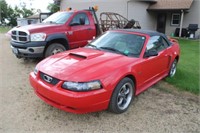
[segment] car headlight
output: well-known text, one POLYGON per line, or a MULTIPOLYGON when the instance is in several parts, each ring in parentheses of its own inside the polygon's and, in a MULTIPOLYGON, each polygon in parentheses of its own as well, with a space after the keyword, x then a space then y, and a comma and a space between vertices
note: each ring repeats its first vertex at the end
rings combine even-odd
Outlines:
POLYGON ((96 81, 86 82, 64 82, 62 86, 62 88, 74 91, 88 91, 92 90, 101 89, 102 87, 101 82, 98 80, 94 80, 96 81))
POLYGON ((34 73, 36 76, 38 72, 38 70, 35 66, 34 73))
POLYGON ((46 34, 44 33, 34 33, 36 34, 32 34, 30 35, 31 41, 45 41, 46 37, 46 34))

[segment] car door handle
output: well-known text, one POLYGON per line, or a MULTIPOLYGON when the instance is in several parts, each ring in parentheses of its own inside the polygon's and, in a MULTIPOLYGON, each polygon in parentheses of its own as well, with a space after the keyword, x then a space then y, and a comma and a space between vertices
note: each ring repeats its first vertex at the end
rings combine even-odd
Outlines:
POLYGON ((88 28, 87 30, 92 30, 92 28, 88 28))

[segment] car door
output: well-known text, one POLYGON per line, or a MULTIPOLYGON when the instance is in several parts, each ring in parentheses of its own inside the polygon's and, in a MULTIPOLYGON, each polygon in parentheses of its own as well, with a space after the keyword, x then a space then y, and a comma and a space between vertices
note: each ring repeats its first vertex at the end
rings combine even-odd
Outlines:
POLYGON ((162 78, 168 69, 170 60, 170 56, 165 42, 163 41, 163 37, 161 36, 152 36, 148 41, 145 49, 146 49, 145 53, 148 53, 148 51, 156 51, 157 53, 157 55, 146 57, 144 56, 142 60, 142 62, 139 66, 139 70, 141 73, 139 76, 139 88, 143 89, 159 80, 160 79, 162 78))
POLYGON ((81 47, 86 45, 88 42, 88 40, 91 40, 96 33, 95 28, 95 26, 90 23, 89 18, 87 13, 83 12, 79 13, 77 13, 73 18, 70 23, 70 25, 68 33, 68 38, 70 43, 70 47, 73 48, 81 47), (82 23, 81 21, 82 19, 82 23))

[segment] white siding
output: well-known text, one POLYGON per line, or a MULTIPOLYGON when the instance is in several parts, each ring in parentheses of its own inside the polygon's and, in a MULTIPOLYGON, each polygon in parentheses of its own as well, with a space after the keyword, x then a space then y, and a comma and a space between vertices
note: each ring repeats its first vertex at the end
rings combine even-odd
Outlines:
MULTIPOLYGON (((200 0, 194 0, 194 1, 189 11, 189 13, 185 14, 184 18, 183 27, 188 27, 189 24, 198 24, 199 29, 200 27, 200 0)), ((200 28, 196 33, 196 37, 200 38, 200 28)))
POLYGON ((142 29, 155 30, 156 28, 156 17, 155 13, 151 12, 148 12, 146 9, 148 8, 149 4, 145 2, 144 2, 130 1, 132 2, 128 2, 128 19, 134 19, 139 21, 142 28, 142 29))
POLYGON ((69 7, 72 7, 72 9, 78 9, 76 10, 83 9, 89 9, 87 8, 92 7, 96 5, 98 6, 97 16, 99 17, 99 14, 102 12, 115 12, 120 14, 124 16, 126 16, 126 0, 108 0, 110 1, 106 0, 62 0, 61 3, 61 9, 63 10, 69 7))

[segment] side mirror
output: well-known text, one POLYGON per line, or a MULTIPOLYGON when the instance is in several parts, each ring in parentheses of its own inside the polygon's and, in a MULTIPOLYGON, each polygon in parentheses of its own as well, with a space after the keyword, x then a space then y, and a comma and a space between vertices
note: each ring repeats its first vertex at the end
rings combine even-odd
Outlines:
POLYGON ((80 25, 85 25, 85 18, 80 17, 82 18, 79 19, 80 25))
POLYGON ((144 55, 145 59, 146 57, 157 56, 158 54, 158 53, 155 49, 151 49, 151 50, 146 51, 144 55))

